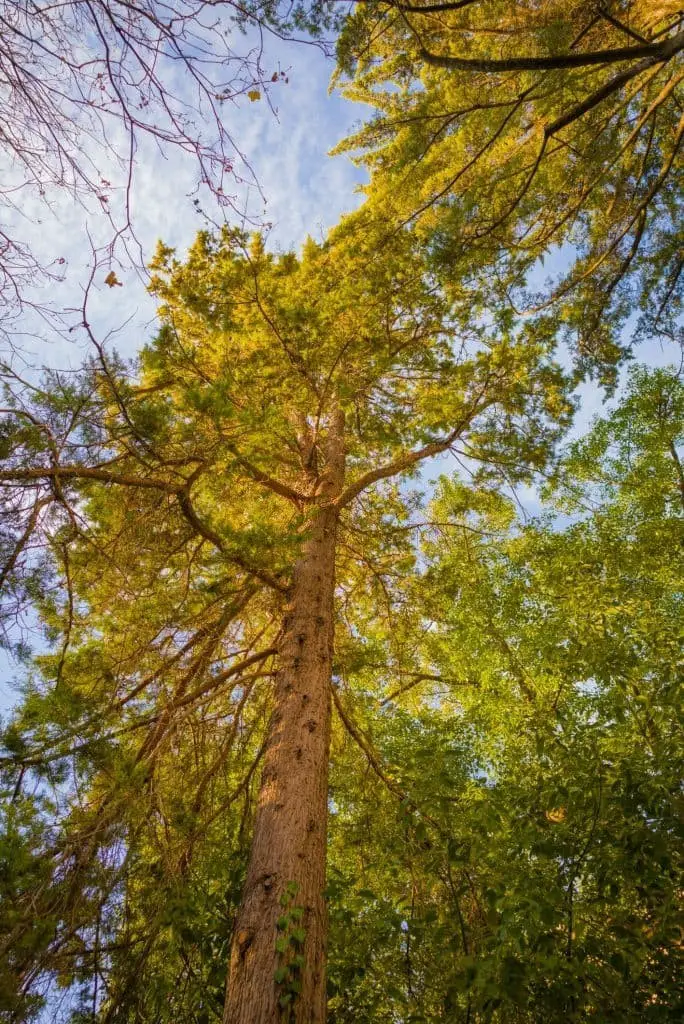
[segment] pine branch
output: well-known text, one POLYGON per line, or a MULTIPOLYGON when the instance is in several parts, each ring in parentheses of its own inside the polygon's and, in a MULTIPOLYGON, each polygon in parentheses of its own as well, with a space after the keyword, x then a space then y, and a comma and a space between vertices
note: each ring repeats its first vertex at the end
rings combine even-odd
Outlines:
POLYGON ((307 501, 311 500, 308 496, 292 488, 287 484, 271 476, 257 467, 247 459, 234 452, 237 462, 249 475, 254 481, 263 485, 268 489, 277 494, 293 502, 298 506, 307 501))
POLYGON ((183 514, 195 531, 215 546, 225 558, 254 578, 259 580, 283 595, 289 591, 287 585, 265 570, 251 564, 247 559, 235 552, 227 549, 221 537, 207 524, 200 519, 191 501, 189 492, 186 488, 176 492, 179 506, 183 514))
POLYGON ((647 43, 626 47, 580 53, 571 53, 553 56, 517 57, 500 59, 484 58, 466 58, 455 56, 433 54, 421 46, 419 52, 420 58, 432 66, 453 70, 488 73, 502 73, 520 71, 540 71, 559 70, 598 65, 602 66, 645 58, 643 63, 646 68, 656 63, 666 62, 684 48, 684 31, 660 43, 647 43))
POLYGON ((52 480, 63 481, 95 480, 118 485, 137 488, 158 490, 170 494, 178 494, 180 485, 155 477, 140 477, 133 475, 117 473, 102 466, 94 467, 68 465, 65 466, 40 467, 33 469, 0 470, 0 483, 28 483, 52 480))

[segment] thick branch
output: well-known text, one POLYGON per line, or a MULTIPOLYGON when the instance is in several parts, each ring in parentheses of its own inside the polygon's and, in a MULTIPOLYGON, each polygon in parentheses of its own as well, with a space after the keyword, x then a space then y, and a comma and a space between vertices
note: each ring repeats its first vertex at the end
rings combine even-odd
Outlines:
POLYGON ((225 546, 223 541, 219 535, 210 527, 200 519, 192 503, 188 488, 178 492, 177 497, 178 503, 182 513, 198 534, 207 540, 223 554, 225 553, 225 546))
POLYGON ((138 477, 126 474, 122 474, 100 467, 72 466, 46 467, 31 469, 0 470, 0 482, 17 483, 56 479, 64 481, 75 480, 87 480, 91 479, 124 486, 158 490, 172 494, 179 492, 179 484, 153 477, 138 477))
POLYGON ((196 532, 214 545, 224 557, 253 577, 259 580, 280 593, 287 593, 287 586, 268 572, 247 562, 242 556, 233 551, 228 551, 222 539, 214 530, 201 520, 192 504, 187 488, 177 492, 178 503, 183 514, 196 532))
POLYGON ((424 459, 430 457, 448 449, 458 437, 463 428, 462 423, 446 437, 436 440, 416 450, 407 452, 390 462, 366 473, 347 487, 335 503, 341 508, 347 505, 364 490, 379 480, 391 477, 405 471, 424 459))
POLYGON ((277 647, 270 647, 248 657, 213 677, 175 703, 174 708, 175 709, 191 704, 231 678, 240 674, 251 666, 277 654, 277 647))
POLYGON ((420 14, 439 13, 459 10, 479 2, 479 0, 454 0, 454 2, 428 3, 423 5, 399 2, 399 0, 386 0, 388 5, 403 12, 420 14))
MULTIPOLYGON (((545 138, 549 138, 581 117, 620 89, 630 81, 646 71, 658 62, 649 57, 635 66, 624 70, 605 82, 601 87, 590 94, 583 100, 573 106, 544 129, 545 138)), ((684 45, 684 32, 681 36, 680 50, 684 45)))
POLYGON ((482 58, 466 58, 455 56, 433 54, 423 48, 420 49, 420 58, 430 65, 455 70, 490 73, 500 73, 518 71, 534 71, 557 70, 596 65, 605 65, 645 58, 644 66, 667 61, 684 47, 684 31, 661 43, 648 43, 627 47, 581 53, 571 53, 553 56, 517 57, 500 59, 482 58))
POLYGON ((246 459, 236 454, 236 458, 238 463, 249 475, 254 481, 260 483, 273 492, 293 502, 299 506, 304 501, 312 500, 305 495, 295 490, 285 483, 271 476, 257 467, 246 459))

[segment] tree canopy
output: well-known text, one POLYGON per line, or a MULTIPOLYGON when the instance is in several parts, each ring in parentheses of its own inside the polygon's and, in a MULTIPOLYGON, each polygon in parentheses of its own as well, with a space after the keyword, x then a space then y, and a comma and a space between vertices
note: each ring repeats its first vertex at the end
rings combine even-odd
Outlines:
POLYGON ((675 332, 681 304, 681 54, 684 44, 678 3, 631 0, 615 4, 474 0, 442 4, 369 3, 359 5, 345 26, 337 48, 348 97, 373 107, 376 113, 361 130, 337 148, 354 152, 372 174, 364 216, 378 215, 391 226, 412 223, 427 240, 447 286, 460 293, 464 319, 476 309, 510 318, 520 311, 535 317, 542 330, 563 333, 577 350, 583 367, 595 365, 607 380, 619 349, 625 344, 622 328, 637 313, 642 337, 675 332), (539 267, 556 254, 548 281, 539 267))

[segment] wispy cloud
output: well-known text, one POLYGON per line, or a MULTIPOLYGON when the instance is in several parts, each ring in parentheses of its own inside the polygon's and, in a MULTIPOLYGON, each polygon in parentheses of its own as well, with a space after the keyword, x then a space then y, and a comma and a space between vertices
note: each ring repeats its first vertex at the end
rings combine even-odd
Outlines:
MULTIPOLYGON (((251 223, 270 223, 269 243, 279 248, 297 248, 308 234, 318 238, 359 201, 354 191, 363 176, 346 158, 328 158, 328 150, 348 131, 357 115, 356 108, 327 90, 332 65, 316 47, 271 40, 263 64, 285 72, 288 78, 272 85, 269 103, 264 95, 252 103, 245 97, 224 107, 230 133, 241 148, 235 159, 236 183, 230 194, 237 209, 245 212, 251 223)), ((105 263, 99 268, 89 298, 89 320, 98 339, 113 333, 112 341, 124 355, 133 355, 153 332, 154 304, 134 263, 141 252, 143 261, 149 260, 159 239, 183 252, 206 222, 193 200, 212 218, 220 215, 214 199, 206 191, 196 190, 197 168, 192 158, 176 150, 165 154, 148 138, 136 154, 134 183, 131 198, 133 219, 140 251, 127 254, 122 244, 117 247, 116 272, 124 287, 108 288, 103 282, 109 268, 105 263)), ((64 192, 47 196, 50 207, 36 194, 23 190, 20 207, 6 226, 9 233, 22 240, 45 266, 62 259, 63 280, 44 282, 30 290, 31 300, 67 312, 67 322, 74 329, 64 337, 49 331, 37 316, 28 312, 13 325, 15 339, 29 365, 78 366, 87 348, 79 314, 91 261, 91 240, 97 247, 107 243, 112 231, 97 208, 87 211, 64 192)), ((101 175, 116 183, 116 168, 104 167, 101 175)), ((113 188, 108 199, 114 210, 122 192, 113 188)))

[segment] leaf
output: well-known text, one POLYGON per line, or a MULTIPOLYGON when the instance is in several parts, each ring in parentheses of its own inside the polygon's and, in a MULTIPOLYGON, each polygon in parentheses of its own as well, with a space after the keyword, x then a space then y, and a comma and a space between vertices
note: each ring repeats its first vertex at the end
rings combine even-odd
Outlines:
POLYGON ((258 89, 248 90, 247 95, 251 102, 255 102, 261 100, 261 93, 258 89))

